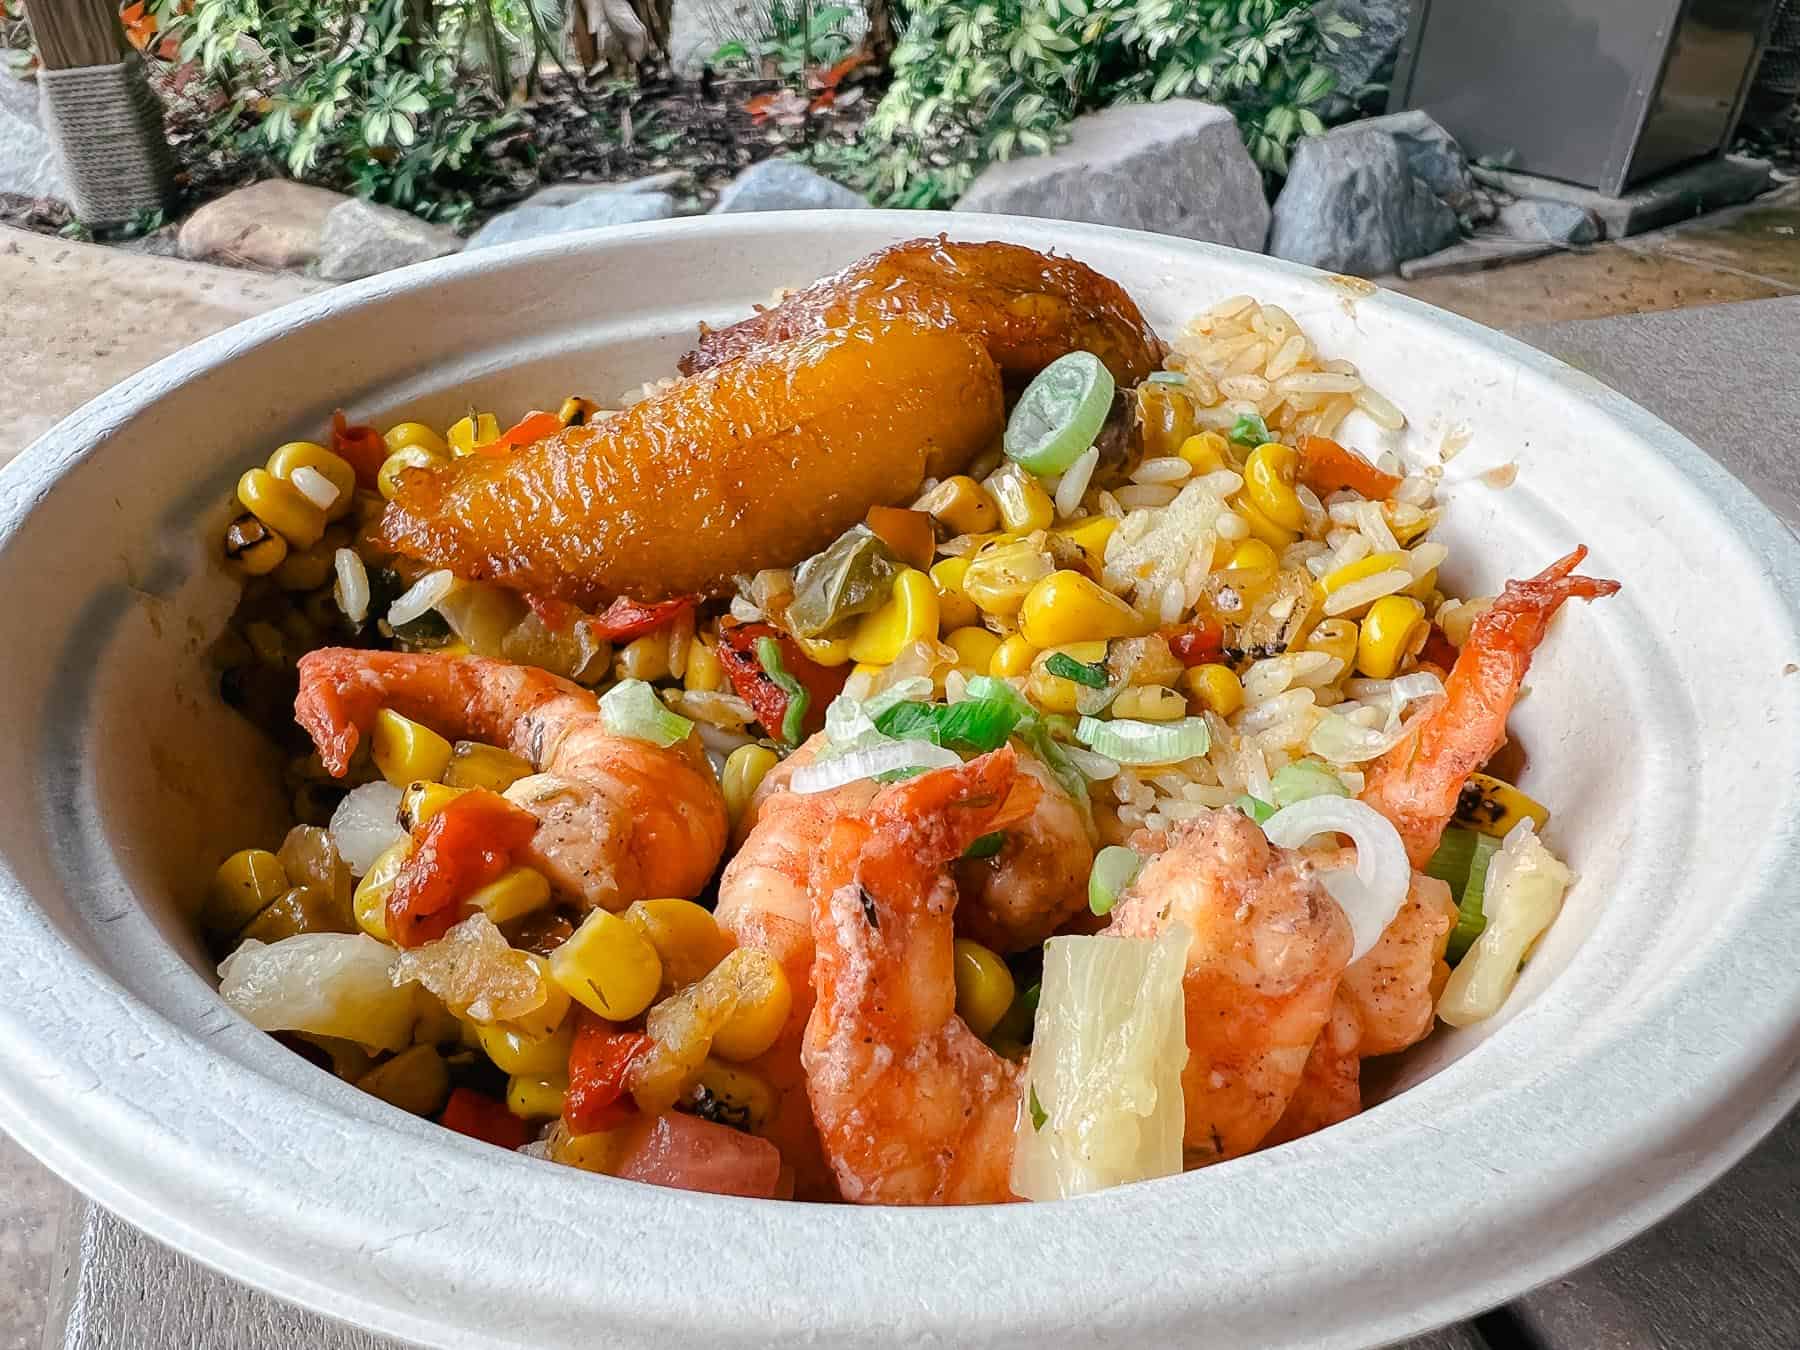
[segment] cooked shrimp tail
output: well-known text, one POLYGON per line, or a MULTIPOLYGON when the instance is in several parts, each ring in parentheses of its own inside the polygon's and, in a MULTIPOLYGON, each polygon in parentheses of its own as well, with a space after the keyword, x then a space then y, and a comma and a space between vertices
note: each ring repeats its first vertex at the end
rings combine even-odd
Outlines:
POLYGON ((1574 574, 1587 552, 1584 545, 1527 581, 1509 581, 1492 607, 1478 618, 1448 677, 1443 698, 1417 719, 1405 737, 1371 766, 1362 798, 1389 819, 1400 833, 1414 868, 1423 867, 1435 851, 1470 773, 1480 768, 1505 742, 1506 721, 1536 650, 1560 606, 1570 598, 1595 599, 1616 593, 1620 583, 1574 574))
POLYGON ((954 1012, 953 925, 956 891, 947 868, 976 838, 1023 818, 1036 805, 1037 784, 1018 775, 1014 751, 1006 747, 961 766, 939 770, 884 790, 866 812, 837 821, 813 870, 816 1001, 806 1032, 803 1059, 820 1140, 846 1199, 861 1203, 928 1204, 993 1202, 1014 1199, 1008 1181, 1022 1073, 980 1041, 954 1012))

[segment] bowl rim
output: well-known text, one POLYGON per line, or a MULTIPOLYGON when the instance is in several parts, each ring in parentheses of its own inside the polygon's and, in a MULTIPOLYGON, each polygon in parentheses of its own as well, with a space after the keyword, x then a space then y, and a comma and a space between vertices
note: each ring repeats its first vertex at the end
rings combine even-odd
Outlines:
MULTIPOLYGON (((441 1232, 392 1230, 344 1260, 342 1198, 244 1193, 241 1168, 209 1168, 201 1141, 133 1108, 156 1084, 244 1076, 282 1112, 342 1133, 347 1088, 306 1094, 257 1074, 133 997, 38 910, 8 858, 0 860, 0 966, 20 994, 0 1005, 0 1120, 27 1148, 86 1193, 159 1239, 239 1279, 380 1331, 445 1345, 513 1343, 499 1329, 449 1320, 469 1299, 433 1300, 399 1286, 468 1249, 441 1232), (65 1021, 57 1048, 80 1064, 46 1064, 44 1028, 29 1013, 53 1003, 65 1021), (156 1047, 154 1071, 132 1052, 141 1039, 156 1047), (119 1150, 136 1142, 132 1168, 119 1165, 119 1150)), ((1778 976, 1792 952, 1762 952, 1751 999, 1736 999, 1746 1033, 1735 1054, 1668 1066, 1633 1103, 1641 1119, 1596 1122, 1595 1140, 1610 1149, 1610 1165, 1557 1172, 1498 1195, 1474 1178, 1431 1176, 1453 1191, 1359 1234, 1356 1254, 1320 1270, 1273 1252, 1253 1286, 1272 1316, 1335 1296, 1355 1317, 1335 1331, 1305 1325, 1306 1344, 1352 1345, 1409 1335, 1500 1303, 1612 1248, 1684 1203, 1744 1154, 1800 1099, 1800 1073, 1788 1041, 1800 1018, 1800 986, 1778 976), (1509 1255, 1502 1268, 1433 1281, 1483 1248, 1472 1230, 1442 1241, 1447 1214, 1479 1217, 1482 1234, 1509 1255), (1604 1219, 1544 1228, 1584 1200, 1602 1204, 1604 1219)), ((662 1222, 710 1227, 735 1241, 767 1240, 781 1230, 884 1255, 911 1283, 897 1303, 890 1288, 813 1270, 799 1252, 771 1252, 766 1266, 787 1283, 756 1306, 716 1310, 642 1277, 618 1295, 582 1290, 630 1323, 608 1329, 649 1341, 712 1330, 728 1344, 779 1327, 831 1337, 910 1330, 959 1334, 958 1306, 935 1294, 1005 1275, 1008 1251, 1085 1262, 1083 1280, 1035 1281, 1031 1291, 989 1286, 988 1301, 1021 1338, 1085 1327, 1097 1337, 1172 1325, 1206 1306, 1204 1290, 1169 1289, 1162 1263, 1136 1268, 1121 1256, 1180 1255, 1208 1238, 1210 1203, 1186 1191, 1180 1223, 1170 1217, 1174 1191, 1134 1187, 1062 1206, 897 1212, 813 1206, 773 1207, 586 1178, 625 1230, 662 1222)), ((1214 245, 1098 226, 966 213, 831 211, 795 218, 750 213, 615 227, 465 253, 297 299, 175 353, 87 403, 29 446, 0 479, 0 559, 57 481, 173 387, 200 379, 244 349, 278 341, 297 326, 495 269, 586 256, 651 240, 673 246, 844 226, 901 239, 939 232, 1004 239, 1053 229, 1066 246, 1131 247, 1320 279, 1315 270, 1214 245)), ((1611 389, 1519 341, 1389 291, 1378 291, 1365 302, 1394 308, 1578 396, 1673 468, 1764 562, 1791 631, 1800 631, 1800 541, 1742 484, 1682 435, 1611 389)), ((371 1128, 429 1144, 445 1175, 487 1191, 499 1177, 540 1193, 543 1170, 416 1122, 357 1114, 371 1128)), ((1298 1203, 1334 1150, 1302 1139, 1276 1162, 1257 1154, 1207 1173, 1227 1206, 1241 1193, 1298 1203)), ((1695 994, 1701 979, 1731 972, 1717 943, 1637 1014, 1720 1018, 1722 1001, 1695 994)), ((1333 1129, 1333 1141, 1381 1145, 1380 1108, 1333 1129)), ((493 1254, 470 1271, 470 1286, 489 1289, 517 1264, 493 1254)), ((1800 864, 1800 832, 1792 826, 1769 842, 1776 864, 1800 864)), ((1556 1066, 1538 1086, 1576 1092, 1572 1066, 1556 1066)), ((1789 741, 1782 790, 1794 797, 1800 741, 1789 741)), ((345 1178, 374 1184, 368 1159, 350 1158, 345 1178)), ((1597 1046, 1595 1056, 1622 1054, 1621 1039, 1597 1046)))

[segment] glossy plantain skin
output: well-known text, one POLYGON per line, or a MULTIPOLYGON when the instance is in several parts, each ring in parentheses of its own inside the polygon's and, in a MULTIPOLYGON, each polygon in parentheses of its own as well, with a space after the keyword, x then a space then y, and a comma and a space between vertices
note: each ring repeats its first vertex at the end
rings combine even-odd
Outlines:
POLYGON ((704 370, 765 344, 855 321, 911 315, 979 337, 1007 376, 1028 378, 1070 350, 1086 350, 1100 357, 1121 387, 1133 386, 1159 367, 1165 350, 1124 288, 1078 261, 1003 242, 953 242, 942 236, 901 243, 875 253, 785 299, 780 305, 720 330, 702 329, 697 346, 679 364, 686 374, 704 370))
POLYGON ((909 322, 856 325, 770 345, 674 386, 607 421, 573 428, 506 456, 465 456, 443 469, 408 471, 379 523, 379 543, 397 552, 470 577, 592 608, 621 595, 643 600, 727 592, 733 575, 794 563, 823 548, 876 504, 911 500, 925 476, 955 473, 998 439, 1004 423, 1000 375, 981 343, 963 334, 909 322))

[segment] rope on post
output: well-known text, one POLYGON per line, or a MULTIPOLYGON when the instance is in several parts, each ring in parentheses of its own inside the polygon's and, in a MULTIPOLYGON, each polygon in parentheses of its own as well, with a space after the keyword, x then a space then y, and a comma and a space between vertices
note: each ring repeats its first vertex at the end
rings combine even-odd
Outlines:
POLYGON ((46 129, 64 164, 75 214, 87 225, 104 228, 127 224, 140 212, 169 209, 173 201, 175 165, 164 131, 160 104, 148 83, 139 58, 133 53, 117 64, 60 69, 40 68, 38 75, 46 129))

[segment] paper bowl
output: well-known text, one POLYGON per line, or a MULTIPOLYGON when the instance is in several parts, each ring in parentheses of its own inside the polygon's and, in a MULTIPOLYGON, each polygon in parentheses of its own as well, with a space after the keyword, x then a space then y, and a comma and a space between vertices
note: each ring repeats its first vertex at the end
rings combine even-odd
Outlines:
MULTIPOLYGON (((0 1120, 75 1185, 163 1241, 254 1285, 377 1330, 441 1346, 760 1346, 792 1338, 855 1346, 955 1339, 1022 1347, 1174 1343, 1340 1346, 1378 1343, 1476 1312, 1584 1262, 1664 1216, 1742 1154, 1800 1095, 1792 1048, 1800 1011, 1800 927, 1793 922, 1800 714, 1800 548, 1747 491, 1680 435, 1588 378, 1508 339, 1409 300, 1260 256, 1149 235, 1011 218, 863 212, 731 216, 624 228, 469 254, 310 297, 182 351, 67 418, 0 479, 0 951, 0 1120), (1459 427, 1471 438, 1447 471, 1449 585, 1484 594, 1586 542, 1591 573, 1624 581, 1615 599, 1567 608, 1538 657, 1512 726, 1531 754, 1524 786, 1556 809, 1548 835, 1581 877, 1500 1017, 1431 1042, 1372 1077, 1384 1101, 1318 1136, 1181 1177, 1052 1205, 896 1211, 720 1199, 613 1181, 506 1154, 409 1117, 316 1070, 226 1009, 184 917, 219 856, 279 829, 276 774, 254 734, 219 703, 204 653, 234 598, 212 552, 234 478, 283 440, 314 436, 336 405, 381 424, 405 414, 443 425, 472 404, 507 412, 668 374, 699 320, 725 320, 882 244, 938 230, 1065 250, 1123 282, 1162 331, 1237 291, 1283 304, 1330 354, 1348 356, 1413 419, 1398 448, 1424 457, 1459 427), (1478 475, 1512 461, 1519 477, 1502 491, 1478 475)), ((1345 430, 1364 449, 1381 444, 1367 424, 1345 430)))

